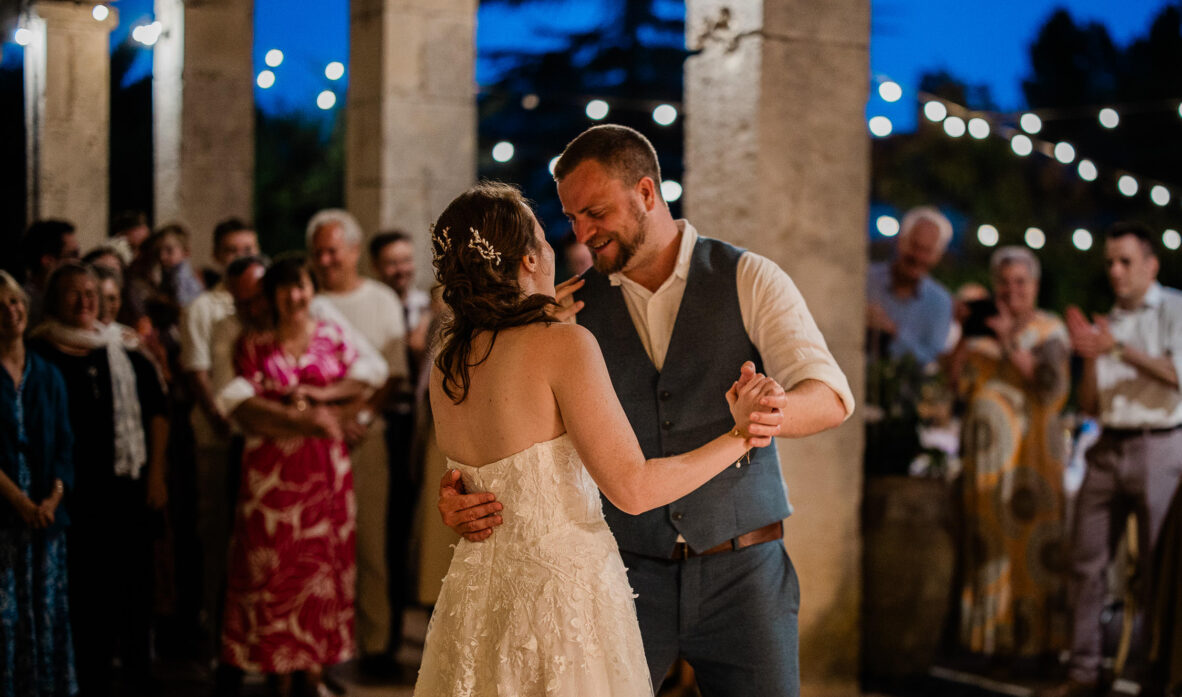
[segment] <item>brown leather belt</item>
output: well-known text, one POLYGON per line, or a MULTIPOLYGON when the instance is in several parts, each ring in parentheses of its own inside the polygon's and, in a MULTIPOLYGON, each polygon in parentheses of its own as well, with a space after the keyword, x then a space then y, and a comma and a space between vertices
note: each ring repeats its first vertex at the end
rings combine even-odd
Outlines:
POLYGON ((783 539, 783 521, 777 521, 702 551, 695 551, 685 542, 676 542, 671 558, 675 560, 682 560, 702 556, 712 555, 728 551, 737 550, 766 542, 783 539))

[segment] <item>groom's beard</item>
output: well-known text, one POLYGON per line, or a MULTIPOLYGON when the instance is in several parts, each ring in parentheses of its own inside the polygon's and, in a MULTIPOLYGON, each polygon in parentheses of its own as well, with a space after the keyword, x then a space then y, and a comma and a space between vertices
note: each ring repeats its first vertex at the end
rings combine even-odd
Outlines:
POLYGON ((611 239, 616 243, 617 249, 616 255, 610 259, 598 254, 593 254, 593 262, 596 270, 605 275, 610 275, 624 270, 635 256, 638 250, 643 246, 647 236, 647 221, 642 208, 636 202, 631 202, 631 212, 634 224, 627 237, 622 233, 613 233, 611 239))

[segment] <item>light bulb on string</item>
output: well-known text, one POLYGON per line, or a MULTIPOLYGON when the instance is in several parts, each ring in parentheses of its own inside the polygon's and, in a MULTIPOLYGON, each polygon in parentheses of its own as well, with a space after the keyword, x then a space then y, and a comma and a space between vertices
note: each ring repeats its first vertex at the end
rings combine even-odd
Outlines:
POLYGON ((1042 121, 1040 117, 1033 113, 1025 113, 1020 117, 1019 124, 1023 130, 1030 134, 1036 134, 1040 132, 1042 128, 1042 121))
POLYGON ((894 126, 888 117, 879 115, 871 118, 868 123, 869 130, 875 137, 884 137, 891 134, 894 126))
POLYGON ((1139 189, 1139 184, 1136 178, 1130 175, 1126 174, 1119 177, 1118 182, 1118 190, 1125 196, 1130 197, 1135 196, 1139 189))
POLYGON ((318 107, 322 110, 330 110, 335 106, 337 99, 335 93, 330 90, 324 90, 318 94, 316 102, 318 107))
POLYGON ((1028 247, 1036 250, 1041 249, 1045 246, 1046 238, 1045 234, 1040 228, 1034 227, 1030 227, 1025 232, 1024 239, 1028 247))
POLYGON ((1100 110, 1098 117, 1099 122, 1104 128, 1109 129, 1116 128, 1120 121, 1120 117, 1118 113, 1114 108, 1107 107, 1100 110))
POLYGON ((1156 205, 1165 207, 1169 203, 1171 196, 1169 189, 1164 186, 1159 184, 1152 187, 1150 191, 1150 198, 1156 205))
POLYGON ((673 105, 667 104, 662 104, 653 109, 652 115, 653 120, 659 125, 664 126, 668 126, 674 123, 678 116, 678 111, 673 105))
POLYGON ((555 156, 550 159, 548 166, 548 170, 551 175, 553 175, 555 170, 556 165, 560 158, 560 156, 555 156))
POLYGON ((507 141, 500 141, 494 145, 491 152, 492 158, 496 161, 502 163, 508 162, 514 157, 515 151, 513 144, 507 141))
POLYGON ((897 83, 888 79, 880 84, 878 90, 880 97, 885 101, 891 103, 897 102, 902 96, 903 92, 901 86, 897 83))
POLYGON ((948 113, 947 107, 941 102, 936 100, 931 100, 926 102, 923 108, 924 114, 926 118, 933 122, 938 122, 943 120, 947 117, 948 113))
POLYGON ((966 131, 966 124, 962 118, 955 116, 949 116, 944 121, 944 130, 947 135, 954 138, 958 138, 964 135, 966 131))
POLYGON ((980 243, 985 246, 992 247, 996 245, 999 241, 1000 237, 998 229, 994 226, 989 224, 982 224, 977 231, 977 236, 980 243))
POLYGON ((271 49, 264 55, 264 61, 267 66, 272 68, 277 67, 284 61, 284 53, 278 49, 271 49))
POLYGON ((892 216, 888 215, 881 215, 876 220, 876 229, 883 237, 893 237, 897 235, 900 230, 900 224, 899 220, 892 216))
POLYGON ((260 89, 268 89, 274 85, 276 77, 274 73, 270 70, 265 69, 259 73, 256 79, 256 83, 260 89))
POLYGON ((1064 142, 1060 142, 1054 146, 1054 154, 1057 160, 1064 164, 1069 164, 1075 160, 1075 149, 1070 143, 1064 142))
POLYGON ((110 13, 109 8, 105 5, 99 4, 92 7, 92 17, 97 21, 102 21, 106 20, 110 13))
POLYGON ((610 108, 606 101, 598 99, 589 101, 586 107, 585 112, 588 117, 593 120, 602 120, 608 115, 610 108))
POLYGON ((683 188, 681 184, 674 180, 667 179, 662 181, 661 186, 662 197, 667 202, 674 202, 680 199, 683 192, 683 188))
POLYGON ((1087 251, 1091 249, 1093 242, 1092 234, 1087 229, 1079 228, 1072 233, 1072 242, 1075 247, 1081 251, 1087 251))
POLYGON ((984 139, 988 137, 991 131, 991 127, 988 121, 979 117, 975 117, 970 119, 967 126, 969 135, 978 140, 984 139))
POLYGON ((14 31, 13 38, 14 42, 21 46, 27 46, 31 43, 33 35, 32 31, 25 27, 19 27, 14 31))
POLYGON ((325 71, 325 77, 332 81, 340 80, 343 77, 345 70, 343 63, 336 61, 332 61, 326 65, 325 71))
POLYGON ((1098 176, 1098 172, 1097 168, 1093 162, 1087 159, 1081 159, 1077 170, 1080 178, 1086 181, 1095 181, 1098 176))
POLYGON ((1171 229, 1167 229, 1163 232, 1162 239, 1163 246, 1172 251, 1177 250, 1182 246, 1182 235, 1177 230, 1171 229))
POLYGON ((1022 157, 1029 155, 1033 150, 1033 144, 1030 138, 1023 134, 1015 134, 1011 140, 1011 147, 1014 153, 1022 157))

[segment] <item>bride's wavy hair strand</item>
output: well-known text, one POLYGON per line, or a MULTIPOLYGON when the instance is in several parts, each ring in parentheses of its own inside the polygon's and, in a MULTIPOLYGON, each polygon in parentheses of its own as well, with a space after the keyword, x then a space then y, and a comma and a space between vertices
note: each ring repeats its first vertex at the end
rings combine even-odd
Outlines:
POLYGON ((529 204, 516 186, 492 181, 482 181, 453 200, 436 221, 431 239, 436 277, 442 288, 442 299, 451 311, 441 324, 440 347, 434 363, 443 374, 443 391, 456 404, 467 398, 471 382, 470 369, 483 363, 491 353, 500 330, 530 324, 552 322, 551 307, 556 303, 553 297, 540 294, 524 295, 517 281, 519 262, 527 254, 540 251, 534 233, 534 218, 529 204), (473 360, 473 338, 481 331, 492 332, 488 347, 479 359, 473 360))

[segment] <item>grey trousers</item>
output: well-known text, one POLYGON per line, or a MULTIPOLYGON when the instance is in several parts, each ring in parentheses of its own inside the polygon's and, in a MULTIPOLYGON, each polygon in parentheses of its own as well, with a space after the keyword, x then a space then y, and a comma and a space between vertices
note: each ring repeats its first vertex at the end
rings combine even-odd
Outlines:
POLYGON ((1133 433, 1105 431, 1098 442, 1087 453, 1088 469, 1076 500, 1075 522, 1069 560, 1069 591, 1073 617, 1071 656, 1068 675, 1075 680, 1089 682, 1097 679, 1101 660, 1101 639, 1100 616, 1105 599, 1105 574, 1130 513, 1136 514, 1140 555, 1139 580, 1140 607, 1144 608, 1152 596, 1150 567, 1157 538, 1174 493, 1182 476, 1182 428, 1166 432, 1133 433))
POLYGON ((798 638, 799 583, 794 569, 781 541, 772 541, 733 551, 679 561, 656 559, 622 551, 630 582, 637 596, 636 605, 643 643, 655 691, 676 659, 682 657, 692 665, 703 697, 797 697, 799 693, 798 638))

